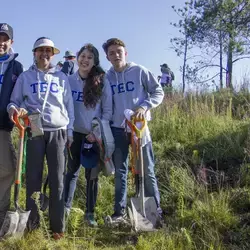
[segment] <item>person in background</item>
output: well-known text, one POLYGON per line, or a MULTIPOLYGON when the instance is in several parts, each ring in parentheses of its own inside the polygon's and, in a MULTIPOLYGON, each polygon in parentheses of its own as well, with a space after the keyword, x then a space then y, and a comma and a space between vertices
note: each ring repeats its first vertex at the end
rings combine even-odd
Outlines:
POLYGON ((159 80, 162 87, 167 87, 172 88, 172 82, 175 78, 174 74, 166 63, 165 63, 161 65, 160 64, 162 75, 160 76, 158 76, 158 82, 159 80))
MULTIPOLYGON (((94 117, 98 117, 105 120, 111 120, 112 114, 112 97, 110 85, 105 79, 105 73, 100 64, 98 50, 91 44, 87 44, 81 48, 77 56, 79 68, 77 72, 69 77, 69 82, 71 87, 74 105, 75 115, 73 138, 74 138, 73 142, 70 148, 71 154, 68 158, 68 167, 65 185, 65 204, 66 212, 69 213, 71 208, 77 180, 79 175, 81 162, 81 155, 85 152, 81 150, 83 142, 88 152, 96 146, 95 142, 95 138, 91 132, 91 123, 94 117)), ((97 196, 98 184, 98 175, 97 168, 99 156, 96 153, 96 157, 92 157, 94 162, 88 163, 95 168, 86 168, 89 166, 85 166, 86 190, 86 208, 85 219, 90 226, 97 226, 97 223, 94 217, 94 210, 97 196)), ((93 150, 91 154, 95 154, 93 150)))
POLYGON ((66 51, 65 54, 64 59, 65 57, 65 63, 64 61, 63 66, 61 70, 63 72, 68 76, 73 74, 78 70, 78 66, 76 60, 76 55, 71 51, 66 51))
POLYGON ((23 71, 23 67, 21 63, 16 60, 18 54, 14 53, 11 47, 13 43, 13 28, 9 24, 5 23, 0 23, 0 230, 4 219, 5 215, 10 206, 10 201, 11 187, 14 181, 15 173, 16 157, 14 148, 12 142, 11 136, 11 132, 13 128, 13 122, 9 119, 7 111, 7 105, 9 104, 12 91, 16 83, 17 78, 23 71))
MULTIPOLYGON (((124 222, 126 219, 127 189, 128 159, 130 140, 123 126, 124 114, 125 109, 130 109, 134 111, 134 117, 141 119, 150 116, 150 110, 158 106, 162 102, 164 95, 163 89, 149 70, 142 66, 132 63, 126 61, 127 51, 124 42, 117 38, 112 38, 103 43, 103 48, 109 61, 111 62, 112 66, 107 73, 107 78, 111 86, 113 98, 112 97, 113 104, 112 129, 115 142, 115 150, 113 155, 113 159, 115 167, 115 201, 114 212, 111 218, 114 223, 124 222)), ((160 201, 160 196, 154 170, 154 157, 151 138, 149 134, 148 142, 143 148, 143 160, 145 167, 145 196, 154 196, 158 209, 159 215, 161 214, 160 201)))
POLYGON ((57 71, 55 66, 51 63, 54 56, 60 52, 55 46, 52 40, 46 37, 40 37, 35 42, 32 50, 34 58, 34 64, 26 71, 19 76, 11 97, 10 103, 7 107, 10 119, 13 120, 14 112, 21 116, 28 114, 29 120, 31 124, 31 137, 27 140, 26 157, 26 209, 31 211, 27 225, 29 230, 34 230, 40 226, 40 219, 35 202, 32 196, 35 192, 41 192, 42 180, 44 165, 44 157, 46 156, 48 168, 48 176, 50 192, 49 197, 49 214, 50 228, 53 234, 53 238, 57 240, 63 237, 64 227, 64 180, 66 157, 66 142, 69 148, 73 140, 74 109, 70 86, 66 75, 60 71, 57 71))
POLYGON ((58 71, 62 71, 61 70, 63 66, 63 61, 59 61, 56 66, 56 68, 58 71))

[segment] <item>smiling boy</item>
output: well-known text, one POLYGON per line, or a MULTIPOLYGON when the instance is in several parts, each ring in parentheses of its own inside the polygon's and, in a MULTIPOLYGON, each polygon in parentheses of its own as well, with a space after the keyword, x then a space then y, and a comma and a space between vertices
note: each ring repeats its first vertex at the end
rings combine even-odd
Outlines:
MULTIPOLYGON (((128 63, 126 59, 127 51, 124 42, 117 38, 112 38, 103 43, 103 48, 106 54, 107 58, 111 63, 113 67, 107 72, 107 79, 109 80, 113 96, 113 107, 112 130, 115 141, 115 150, 113 156, 115 167, 115 202, 114 213, 111 217, 113 222, 122 222, 126 217, 127 189, 128 160, 129 146, 130 142, 123 126, 124 114, 125 109, 131 109, 136 113, 133 115, 140 119, 150 116, 150 110, 158 106, 163 100, 164 94, 161 86, 151 72, 144 67, 133 63, 128 63)), ((150 135, 145 146, 143 146, 143 161, 145 164, 145 194, 149 197, 154 196, 158 209, 159 214, 161 214, 160 203, 160 196, 154 170, 154 157, 150 135)))
POLYGON ((7 111, 7 106, 10 100, 10 97, 18 76, 23 72, 23 68, 22 64, 15 60, 18 54, 12 53, 11 48, 13 41, 13 29, 9 24, 5 23, 0 23, 0 228, 1 228, 5 215, 10 205, 10 194, 11 186, 14 180, 15 172, 15 168, 16 158, 14 148, 12 144, 11 137, 11 132, 13 127, 13 123, 9 119, 7 111))

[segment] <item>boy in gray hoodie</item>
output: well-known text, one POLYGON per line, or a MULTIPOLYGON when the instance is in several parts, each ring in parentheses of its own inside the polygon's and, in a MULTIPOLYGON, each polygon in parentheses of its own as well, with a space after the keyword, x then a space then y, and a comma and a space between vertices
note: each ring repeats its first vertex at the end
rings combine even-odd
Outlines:
MULTIPOLYGON (((115 175, 115 200, 114 213, 111 217, 113 222, 121 222, 126 219, 127 187, 128 159, 129 147, 130 141, 122 124, 125 117, 124 114, 125 109, 130 109, 135 112, 134 116, 139 119, 145 118, 145 115, 150 116, 150 110, 156 107, 163 101, 164 93, 161 86, 151 72, 142 66, 126 62, 127 53, 124 42, 116 38, 112 38, 103 43, 103 48, 106 54, 107 58, 113 66, 107 73, 107 79, 109 80, 113 96, 113 105, 112 130, 115 141, 115 150, 113 157, 116 170, 115 175)), ((154 196, 158 209, 159 213, 161 213, 160 204, 160 197, 157 182, 154 171, 154 157, 151 138, 150 138, 148 143, 143 148, 143 158, 145 169, 145 196, 154 196)))
POLYGON ((8 114, 6 108, 10 101, 10 97, 18 76, 23 72, 23 68, 22 64, 16 61, 17 54, 12 53, 11 46, 13 42, 13 30, 11 26, 6 23, 0 23, 0 230, 2 225, 6 212, 9 208, 10 204, 10 191, 14 180, 15 172, 16 158, 14 148, 12 144, 11 136, 11 132, 13 127, 13 122, 9 119, 8 114))
POLYGON ((48 172, 50 192, 49 209, 49 217, 51 230, 53 234, 54 239, 58 239, 63 236, 64 228, 64 201, 63 197, 64 183, 66 143, 68 140, 68 147, 72 144, 73 136, 74 109, 70 86, 66 75, 62 72, 56 70, 56 67, 51 64, 52 59, 54 55, 60 52, 49 38, 41 37, 34 42, 33 50, 35 62, 30 68, 19 76, 11 97, 11 101, 8 107, 9 116, 12 120, 15 112, 20 116, 27 112, 30 119, 32 137, 28 140, 27 145, 26 178, 26 209, 31 211, 28 223, 28 227, 31 231, 39 226, 39 217, 36 204, 31 197, 34 192, 40 192, 41 190, 44 161, 44 156, 46 156, 48 167, 48 172))

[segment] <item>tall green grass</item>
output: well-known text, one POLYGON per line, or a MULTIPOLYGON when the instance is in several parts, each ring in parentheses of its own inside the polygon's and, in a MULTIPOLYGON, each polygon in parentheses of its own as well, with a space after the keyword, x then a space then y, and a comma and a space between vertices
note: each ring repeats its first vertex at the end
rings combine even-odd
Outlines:
MULTIPOLYGON (((233 93, 228 91, 218 93, 184 96, 176 94, 164 100, 163 104, 153 111, 153 121, 149 122, 156 159, 156 172, 159 183, 165 225, 162 229, 152 233, 136 233, 129 228, 109 228, 104 223, 104 217, 112 213, 114 200, 114 178, 101 176, 100 181, 96 215, 99 225, 97 229, 89 228, 83 220, 86 197, 83 170, 78 183, 72 213, 68 219, 65 238, 57 242, 47 237, 45 228, 29 234, 21 239, 10 238, 0 242, 0 249, 124 249, 186 249, 224 249, 250 249, 250 241, 249 237, 250 229, 249 223, 250 195, 249 154, 250 150, 249 137, 249 104, 250 96, 248 92, 233 93)), ((132 175, 129 173, 129 196, 133 195, 133 184, 132 175)), ((22 192, 21 202, 24 206, 25 199, 24 192, 22 192)), ((47 220, 46 212, 43 216, 47 220)), ((17 137, 14 135, 15 142, 17 137)))

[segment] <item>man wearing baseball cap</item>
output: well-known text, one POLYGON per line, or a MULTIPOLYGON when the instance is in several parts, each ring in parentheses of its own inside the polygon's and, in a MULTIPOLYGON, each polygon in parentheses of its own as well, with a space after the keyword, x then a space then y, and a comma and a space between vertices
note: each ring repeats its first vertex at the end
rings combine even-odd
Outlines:
POLYGON ((18 54, 14 53, 11 47, 13 43, 13 29, 9 24, 5 23, 0 23, 0 231, 6 213, 9 208, 10 204, 10 193, 12 184, 14 180, 15 172, 16 158, 14 149, 11 138, 11 133, 13 126, 13 122, 9 119, 7 111, 7 106, 10 101, 10 97, 18 76, 23 72, 23 67, 21 63, 15 60, 18 54))
POLYGON ((76 56, 73 52, 68 50, 68 51, 65 52, 65 57, 64 55, 65 61, 64 63, 61 71, 65 73, 67 75, 71 75, 75 73, 78 69, 78 66, 76 60, 76 56))

